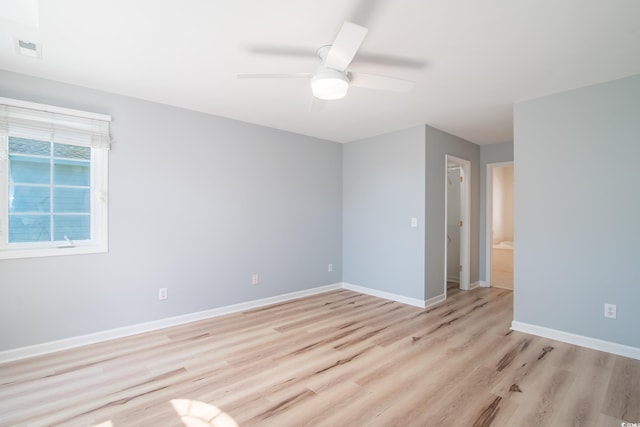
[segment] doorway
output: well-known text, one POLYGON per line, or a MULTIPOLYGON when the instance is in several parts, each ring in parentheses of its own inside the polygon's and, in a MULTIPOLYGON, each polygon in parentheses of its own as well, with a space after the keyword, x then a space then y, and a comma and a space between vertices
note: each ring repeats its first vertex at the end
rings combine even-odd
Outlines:
POLYGON ((486 260, 487 282, 494 287, 513 289, 514 285, 513 265, 514 243, 513 223, 514 219, 514 169, 513 162, 487 164, 487 225, 486 260))
POLYGON ((445 228, 444 257, 445 261, 444 288, 445 297, 447 295, 448 285, 461 290, 470 290, 470 185, 469 181, 471 162, 446 154, 445 159, 446 164, 445 191, 445 228))

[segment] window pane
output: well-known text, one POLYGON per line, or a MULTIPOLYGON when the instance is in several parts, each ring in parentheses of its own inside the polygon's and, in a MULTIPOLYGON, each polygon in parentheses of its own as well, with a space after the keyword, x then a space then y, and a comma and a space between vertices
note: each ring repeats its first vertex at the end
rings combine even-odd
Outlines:
POLYGON ((40 187, 16 185, 10 185, 9 190, 9 213, 50 212, 50 192, 49 187, 40 187))
POLYGON ((47 158, 33 158, 10 155, 9 158, 9 174, 11 182, 20 183, 50 184, 50 160, 47 158))
POLYGON ((51 240, 50 231, 50 217, 47 215, 9 215, 9 243, 32 242, 49 241, 51 240))
POLYGON ((20 138, 13 137, 9 137, 9 154, 25 154, 46 156, 49 157, 51 153, 51 143, 46 141, 42 141, 20 138))
POLYGON ((107 226, 108 204, 107 200, 109 131, 108 117, 80 113, 76 115, 58 107, 31 105, 27 108, 21 107, 22 102, 6 99, 3 109, 10 121, 4 129, 0 129, 0 153, 4 142, 4 156, 0 162, 0 199, 0 235, 4 228, 4 236, 0 236, 0 259, 25 258, 65 254, 106 252, 108 240, 107 226), (72 249, 62 251, 57 249, 65 244, 65 237, 79 243, 72 249))
POLYGON ((54 213, 90 213, 90 193, 89 189, 79 188, 54 188, 53 192, 54 202, 54 213))
POLYGON ((72 240, 88 240, 91 238, 90 233, 90 215, 54 215, 53 219, 54 223, 54 241, 63 241, 65 236, 72 240))
POLYGON ((71 160, 62 160, 56 159, 54 162, 54 185, 65 185, 90 186, 90 163, 85 161, 71 160))
POLYGON ((54 143, 54 157, 58 157, 76 159, 86 160, 90 160, 91 156, 91 149, 87 147, 66 144, 54 143))

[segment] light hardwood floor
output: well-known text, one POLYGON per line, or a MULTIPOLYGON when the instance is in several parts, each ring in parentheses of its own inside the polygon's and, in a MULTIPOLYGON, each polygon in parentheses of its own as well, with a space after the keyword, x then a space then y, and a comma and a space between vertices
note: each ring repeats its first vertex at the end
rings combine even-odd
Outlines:
POLYGON ((244 312, 21 361, 0 365, 0 425, 201 426, 306 426, 621 426, 621 422, 640 422, 640 361, 574 346, 509 330, 512 314, 512 291, 497 289, 480 289, 450 293, 446 302, 425 310, 344 290, 332 292, 244 312))

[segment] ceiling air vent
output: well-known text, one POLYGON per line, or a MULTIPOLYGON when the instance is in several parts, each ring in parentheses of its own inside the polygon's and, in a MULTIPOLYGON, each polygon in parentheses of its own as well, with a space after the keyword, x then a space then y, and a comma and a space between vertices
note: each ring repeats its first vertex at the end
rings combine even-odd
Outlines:
POLYGON ((16 52, 20 55, 29 57, 33 58, 42 59, 42 47, 40 43, 21 39, 17 38, 14 38, 15 44, 15 48, 16 52))

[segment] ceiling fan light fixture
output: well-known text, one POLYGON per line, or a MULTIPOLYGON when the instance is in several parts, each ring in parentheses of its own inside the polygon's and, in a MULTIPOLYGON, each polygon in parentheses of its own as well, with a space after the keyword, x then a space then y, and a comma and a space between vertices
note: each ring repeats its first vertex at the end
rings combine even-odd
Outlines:
POLYGON ((349 86, 349 80, 345 74, 345 73, 339 71, 321 67, 311 79, 311 86, 314 97, 324 100, 335 100, 343 98, 347 93, 349 86))

